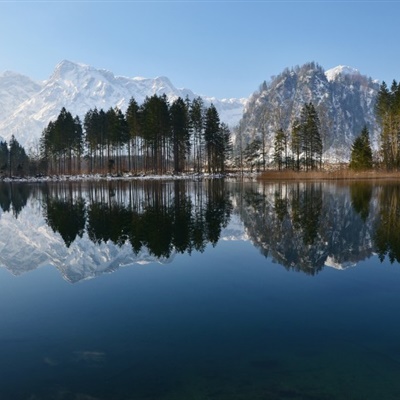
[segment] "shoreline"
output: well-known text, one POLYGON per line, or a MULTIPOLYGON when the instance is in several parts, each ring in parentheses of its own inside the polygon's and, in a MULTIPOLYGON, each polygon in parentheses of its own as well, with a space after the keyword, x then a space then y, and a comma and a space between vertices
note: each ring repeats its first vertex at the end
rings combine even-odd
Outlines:
POLYGON ((126 174, 122 175, 102 174, 59 175, 54 175, 30 177, 4 177, 0 178, 0 182, 9 183, 35 183, 58 182, 108 181, 151 181, 158 180, 162 181, 185 180, 191 180, 195 181, 211 179, 248 179, 267 182, 289 181, 293 182, 298 181, 361 181, 365 180, 370 181, 400 181, 400 171, 386 171, 380 170, 358 171, 347 170, 319 171, 277 171, 255 172, 232 172, 221 174, 196 173, 168 174, 164 175, 142 174, 126 174))
POLYGON ((258 177, 259 173, 240 172, 238 173, 212 174, 204 173, 191 173, 175 175, 171 174, 163 175, 141 174, 137 175, 127 174, 121 175, 99 174, 62 175, 54 175, 31 177, 5 177, 0 179, 0 182, 9 183, 30 183, 63 182, 73 182, 96 181, 132 181, 136 180, 145 181, 153 181, 158 180, 162 181, 185 180, 199 181, 209 179, 235 179, 239 178, 254 179, 258 177))

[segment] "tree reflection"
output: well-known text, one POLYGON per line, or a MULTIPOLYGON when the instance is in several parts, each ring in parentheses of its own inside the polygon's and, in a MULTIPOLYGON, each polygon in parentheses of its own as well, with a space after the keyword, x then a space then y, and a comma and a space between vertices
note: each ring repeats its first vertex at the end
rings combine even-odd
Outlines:
POLYGON ((391 183, 377 184, 356 182, 352 184, 318 183, 251 183, 237 182, 230 184, 222 180, 208 180, 204 182, 182 181, 123 181, 74 183, 64 182, 36 185, 9 183, 0 184, 0 205, 4 213, 11 213, 17 218, 27 203, 31 195, 41 200, 44 219, 54 232, 59 234, 69 249, 78 238, 84 238, 96 244, 111 242, 119 246, 131 246, 133 255, 144 252, 159 258, 169 258, 172 254, 205 250, 207 244, 216 245, 234 210, 233 206, 243 222, 248 236, 261 253, 287 268, 313 275, 327 265, 337 268, 345 268, 377 253, 382 262, 387 256, 390 262, 400 262, 400 185, 391 183))
POLYGON ((354 211, 348 201, 348 192, 346 187, 321 183, 276 183, 272 184, 250 185, 241 189, 245 193, 238 207, 239 213, 254 244, 259 248, 263 255, 271 257, 286 268, 304 272, 312 276, 328 264, 337 268, 342 268, 361 259, 368 257, 372 254, 371 235, 371 223, 361 219, 354 211))
POLYGON ((137 255, 144 246, 153 256, 168 258, 174 252, 203 251, 208 242, 214 245, 218 242, 223 227, 227 225, 232 211, 232 204, 224 182, 221 180, 204 183, 190 183, 183 181, 163 182, 159 181, 137 182, 87 183, 87 202, 82 198, 78 190, 72 191, 71 186, 63 185, 47 188, 44 203, 44 212, 46 221, 55 232, 59 232, 68 247, 78 236, 82 237, 85 228, 91 241, 98 244, 110 241, 121 246, 129 242, 137 255))
POLYGON ((291 202, 293 222, 294 227, 301 235, 304 245, 312 245, 316 241, 318 233, 319 222, 321 214, 322 202, 322 189, 321 184, 308 185, 304 188, 300 188, 299 184, 292 189, 291 202))
POLYGON ((19 183, 0 183, 0 206, 3 211, 6 212, 12 211, 13 215, 17 218, 19 214, 26 205, 28 199, 31 194, 32 188, 33 186, 19 183))
POLYGON ((350 185, 350 192, 352 205, 354 209, 360 216, 364 222, 365 222, 369 214, 369 209, 372 196, 373 188, 372 184, 368 182, 357 182, 350 185))
POLYGON ((59 233, 63 239, 68 248, 77 236, 82 237, 85 228, 86 218, 85 202, 80 192, 76 193, 73 189, 71 184, 68 185, 60 184, 51 190, 46 186, 44 190, 43 207, 43 211, 46 222, 54 231, 59 233))
POLYGON ((374 234, 374 239, 376 250, 381 261, 387 256, 391 263, 400 262, 400 185, 385 185, 381 187, 379 198, 379 217, 374 234))

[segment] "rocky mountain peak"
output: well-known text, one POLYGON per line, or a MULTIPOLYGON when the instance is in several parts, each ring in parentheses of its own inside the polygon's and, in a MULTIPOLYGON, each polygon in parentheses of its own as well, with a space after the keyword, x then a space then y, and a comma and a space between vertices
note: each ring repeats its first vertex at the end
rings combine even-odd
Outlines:
MULTIPOLYGON (((316 108, 320 118, 324 152, 325 159, 332 161, 345 161, 349 159, 351 146, 355 138, 366 124, 369 129, 372 143, 376 146, 379 130, 374 113, 374 106, 380 83, 362 75, 359 71, 351 67, 341 66, 326 71, 316 63, 308 63, 303 65, 285 69, 282 73, 261 85, 259 90, 252 95, 247 104, 240 125, 244 144, 261 136, 261 132, 266 131, 268 143, 273 143, 276 130, 282 128, 290 133, 293 121, 299 117, 301 110, 305 103, 312 102, 316 108)), ((272 144, 268 150, 272 160, 273 148, 272 144)))
POLYGON ((348 75, 361 75, 358 69, 348 66, 342 65, 338 66, 330 69, 324 72, 329 82, 334 81, 339 77, 341 76, 348 75))
MULTIPOLYGON (((176 88, 168 78, 163 76, 155 78, 133 78, 116 76, 110 71, 95 68, 88 65, 63 60, 56 67, 50 78, 41 84, 29 83, 21 79, 14 79, 10 82, 11 73, 0 74, 0 137, 9 140, 13 134, 23 146, 28 147, 37 142, 48 123, 56 118, 60 110, 64 107, 74 115, 78 115, 82 121, 87 111, 96 107, 106 109, 113 107, 119 107, 124 112, 130 100, 133 96, 140 105, 147 96, 165 94, 171 102, 179 97, 193 99, 198 96, 190 90, 176 88)), ((209 106, 213 102, 220 114, 220 120, 232 126, 236 125, 242 115, 245 99, 217 100, 202 96, 205 106, 209 106)))

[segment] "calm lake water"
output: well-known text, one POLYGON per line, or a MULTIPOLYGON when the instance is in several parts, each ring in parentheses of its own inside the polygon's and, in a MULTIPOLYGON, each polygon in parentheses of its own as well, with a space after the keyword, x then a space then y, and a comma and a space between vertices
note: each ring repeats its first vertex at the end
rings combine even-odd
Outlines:
POLYGON ((37 184, 1 184, 0 192, 0 399, 22 400, 51 399, 59 400, 152 399, 168 400, 327 399, 400 399, 400 185, 359 183, 338 185, 329 183, 269 184, 216 180, 201 182, 125 182, 37 184))

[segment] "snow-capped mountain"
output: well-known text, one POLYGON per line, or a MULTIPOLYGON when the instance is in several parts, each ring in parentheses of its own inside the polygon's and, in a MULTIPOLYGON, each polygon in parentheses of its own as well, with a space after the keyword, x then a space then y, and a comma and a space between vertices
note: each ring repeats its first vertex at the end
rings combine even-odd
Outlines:
MULTIPOLYGON (((36 83, 26 77, 11 73, 5 73, 0 76, 0 135, 8 141, 13 134, 23 146, 29 146, 37 141, 50 120, 55 120, 63 106, 74 115, 78 115, 82 119, 87 111, 96 107, 106 109, 117 106, 125 111, 129 101, 133 96, 140 105, 147 96, 166 94, 170 102, 179 97, 192 99, 199 96, 188 89, 177 89, 167 77, 148 78, 115 76, 112 72, 64 60, 58 64, 49 79, 40 83, 36 83)), ((221 120, 231 126, 235 125, 241 117, 246 99, 219 99, 202 96, 206 107, 212 103, 216 106, 221 120)))
POLYGON ((349 66, 340 65, 338 66, 333 68, 326 71, 325 70, 325 74, 326 76, 328 81, 331 82, 344 75, 353 76, 359 76, 361 75, 359 71, 359 70, 349 66))
MULTIPOLYGON (((41 84, 32 80, 25 76, 9 71, 0 74, 0 124, 6 119, 10 117, 18 107, 20 104, 29 99, 41 90, 41 84)), ((7 136, 5 132, 1 132, 0 135, 0 140, 3 140, 7 136)))
POLYGON ((321 135, 323 139, 325 157, 333 161, 348 160, 352 143, 366 124, 369 129, 372 145, 377 148, 379 130, 374 113, 374 106, 379 88, 379 83, 371 78, 364 76, 357 70, 351 67, 339 66, 326 71, 316 63, 308 63, 303 66, 285 70, 269 82, 264 82, 248 101, 240 124, 242 133, 246 142, 250 141, 261 134, 263 128, 267 132, 271 155, 273 150, 274 135, 277 129, 282 128, 290 132, 293 121, 300 115, 301 109, 305 103, 312 102, 318 111, 321 124, 321 135))

